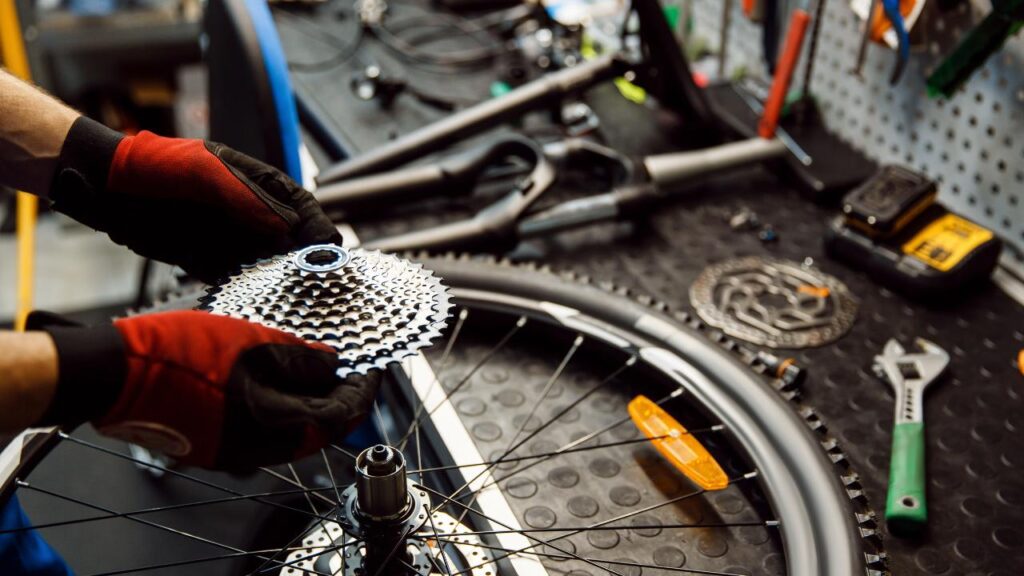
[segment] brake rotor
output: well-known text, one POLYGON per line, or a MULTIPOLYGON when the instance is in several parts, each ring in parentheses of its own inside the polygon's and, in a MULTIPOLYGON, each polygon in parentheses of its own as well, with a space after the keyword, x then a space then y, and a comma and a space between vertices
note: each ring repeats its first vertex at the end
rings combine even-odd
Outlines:
MULTIPOLYGON (((418 576, 441 576, 455 572, 454 566, 471 566, 462 573, 470 576, 494 576, 494 570, 488 545, 472 530, 445 512, 434 511, 430 521, 421 521, 419 529, 409 533, 405 551, 409 558, 407 574, 418 576), (442 540, 435 538, 434 534, 445 534, 442 540)), ((302 539, 304 547, 291 552, 283 562, 279 575, 284 576, 319 574, 331 574, 339 576, 371 576, 363 567, 365 548, 357 538, 338 522, 321 522, 305 533, 302 539)))
POLYGON ((246 320, 293 334, 307 340, 327 345, 337 352, 342 362, 338 375, 365 374, 414 354, 439 338, 449 315, 450 304, 447 290, 433 273, 418 264, 387 254, 359 249, 347 249, 332 245, 317 245, 242 267, 238 273, 210 287, 200 301, 199 310, 246 320))
POLYGON ((812 267, 785 260, 757 257, 747 257, 725 261, 707 267, 690 288, 690 303, 704 321, 729 335, 755 344, 777 348, 800 348, 820 346, 834 341, 844 335, 853 324, 858 304, 845 285, 839 280, 812 267))

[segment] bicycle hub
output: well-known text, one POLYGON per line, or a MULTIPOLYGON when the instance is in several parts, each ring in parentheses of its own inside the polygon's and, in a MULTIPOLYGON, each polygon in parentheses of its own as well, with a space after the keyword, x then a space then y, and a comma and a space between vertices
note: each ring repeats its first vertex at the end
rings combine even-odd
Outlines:
POLYGON ((365 540, 364 570, 371 574, 378 573, 384 575, 404 573, 403 564, 409 560, 403 541, 407 535, 406 522, 413 508, 407 484, 405 459, 401 452, 385 445, 379 444, 362 451, 356 459, 356 497, 354 512, 363 527, 365 540))
POLYGON ((357 512, 367 519, 382 521, 395 520, 407 512, 410 505, 406 475, 406 465, 404 457, 399 451, 385 445, 379 444, 366 449, 356 459, 357 512))

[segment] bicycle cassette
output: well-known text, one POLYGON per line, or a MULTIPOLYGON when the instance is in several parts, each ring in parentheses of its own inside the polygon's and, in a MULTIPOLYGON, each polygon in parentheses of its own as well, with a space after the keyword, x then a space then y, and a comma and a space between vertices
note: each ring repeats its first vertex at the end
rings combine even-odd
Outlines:
POLYGON ((337 352, 342 362, 338 375, 363 374, 400 360, 429 345, 440 336, 449 315, 450 304, 447 290, 433 273, 412 262, 387 254, 359 249, 347 249, 332 245, 317 245, 242 267, 238 273, 208 288, 197 309, 242 319, 293 334, 307 340, 328 345, 337 352))
POLYGON ((842 282, 811 267, 784 260, 756 257, 747 257, 729 260, 707 267, 690 287, 690 300, 699 316, 707 323, 734 337, 760 345, 776 348, 799 348, 819 346, 829 343, 843 336, 853 324, 858 304, 842 282))

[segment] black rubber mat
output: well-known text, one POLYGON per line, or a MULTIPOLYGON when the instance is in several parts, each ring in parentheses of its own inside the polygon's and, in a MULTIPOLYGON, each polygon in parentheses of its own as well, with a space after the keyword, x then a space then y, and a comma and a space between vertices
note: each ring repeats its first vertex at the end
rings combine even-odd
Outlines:
MULTIPOLYGON (((929 529, 920 541, 902 540, 886 535, 885 542, 894 574, 1007 575, 1024 574, 1024 378, 1015 366, 1017 352, 1024 347, 1024 310, 993 286, 945 310, 930 310, 878 286, 864 275, 825 258, 820 240, 832 210, 813 205, 765 171, 753 168, 692 188, 680 201, 644 222, 601 226, 520 247, 519 256, 541 259, 555 268, 571 268, 652 295, 679 309, 688 309, 688 287, 707 264, 736 256, 769 255, 800 261, 808 259, 846 283, 861 303, 853 331, 833 345, 794 354, 810 374, 803 391, 806 402, 817 408, 863 478, 867 497, 880 515, 884 507, 894 400, 888 386, 875 379, 870 369, 871 360, 889 338, 925 337, 947 349, 953 356, 949 371, 926 395, 929 529), (740 209, 750 209, 779 233, 776 243, 763 244, 754 232, 735 232, 727 220, 740 209)), ((312 95, 357 151, 384 143, 395 130, 406 132, 441 116, 418 105, 398 105, 391 115, 365 114, 367 103, 356 101, 346 89, 347 71, 297 78, 298 89, 312 95)), ((623 152, 639 155, 666 151, 680 128, 653 110, 626 102, 609 89, 600 89, 588 99, 602 117, 601 135, 623 152)), ((355 223, 356 230, 366 238, 436 222, 466 211, 437 207, 403 220, 385 219, 372 223, 355 223)), ((473 74, 438 76, 434 79, 467 98, 486 96, 484 87, 494 74, 486 71, 473 74)), ((316 52, 316 47, 285 32, 286 52, 305 56, 316 52)), ((598 184, 584 180, 565 183, 576 194, 598 192, 598 184)))
MULTIPOLYGON (((719 526, 723 524, 755 524, 766 519, 757 512, 765 497, 758 491, 754 495, 742 481, 715 493, 701 493, 647 442, 629 443, 642 436, 628 416, 626 405, 639 392, 658 399, 668 390, 654 391, 646 379, 635 374, 604 380, 620 364, 572 360, 551 380, 570 343, 554 343, 529 332, 519 334, 466 380, 467 375, 505 329, 497 326, 487 329, 485 338, 473 337, 482 323, 496 322, 493 318, 478 320, 471 314, 461 334, 475 344, 462 343, 439 381, 448 393, 458 388, 452 402, 484 461, 495 461, 511 450, 509 458, 547 455, 598 430, 608 430, 588 445, 610 444, 604 448, 560 455, 546 459, 505 462, 490 471, 508 496, 508 503, 525 529, 538 529, 593 526, 628 526, 624 529, 584 530, 540 547, 541 559, 553 575, 594 576, 608 573, 570 556, 614 560, 628 564, 609 566, 624 575, 659 574, 657 567, 760 576, 783 575, 785 563, 777 530, 760 525, 719 526)), ((706 446, 713 450, 730 478, 739 478, 750 469, 726 447, 723 436, 709 429, 715 423, 687 410, 683 419, 706 446)), ((433 365, 438 367, 442 351, 436 347, 427 354, 433 365)), ((532 534, 543 540, 565 535, 566 531, 532 534)), ((668 403, 666 409, 676 413, 680 408, 668 403)))

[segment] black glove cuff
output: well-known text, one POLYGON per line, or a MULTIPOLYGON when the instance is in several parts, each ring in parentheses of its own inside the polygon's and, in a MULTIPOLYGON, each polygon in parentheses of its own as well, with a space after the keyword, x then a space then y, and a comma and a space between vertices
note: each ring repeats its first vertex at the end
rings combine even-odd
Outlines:
POLYGON ((63 144, 50 194, 54 209, 95 228, 102 229, 94 214, 97 199, 104 191, 115 152, 125 135, 83 116, 74 122, 63 144))
POLYGON ((126 375, 125 353, 123 340, 117 329, 112 325, 87 328, 50 325, 43 328, 53 339, 58 355, 58 382, 53 401, 39 422, 38 426, 59 426, 68 429, 102 416, 113 406, 121 392, 126 375))

